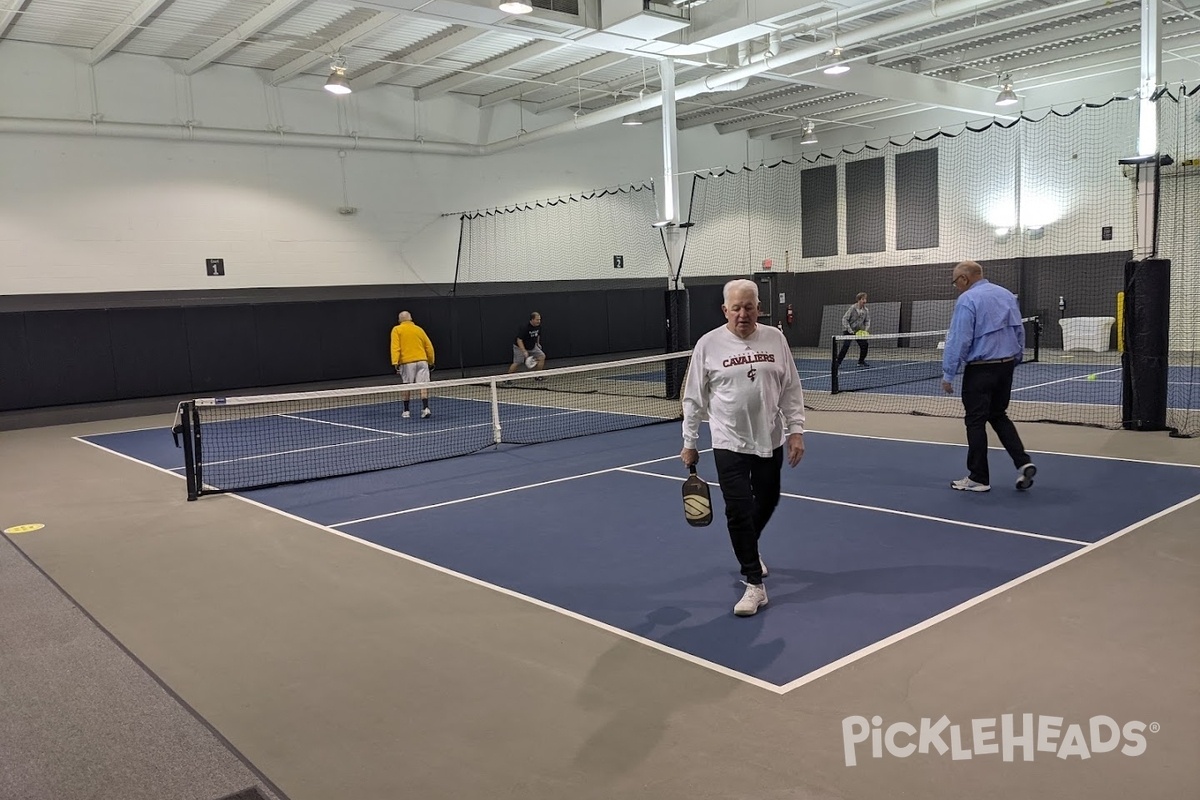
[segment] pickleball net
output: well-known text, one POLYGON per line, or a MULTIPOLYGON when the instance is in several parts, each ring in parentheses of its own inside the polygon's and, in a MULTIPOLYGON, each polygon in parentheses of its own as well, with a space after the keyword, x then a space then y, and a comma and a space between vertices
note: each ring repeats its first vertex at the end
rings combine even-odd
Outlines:
MULTIPOLYGON (((873 335, 862 337, 851 335, 831 336, 830 393, 870 391, 913 384, 941 385, 944 348, 948 330, 873 335), (867 344, 867 361, 865 367, 859 364, 861 343, 867 344)), ((1025 333, 1025 350, 1020 363, 1038 362, 1040 354, 1041 323, 1037 316, 1023 318, 1025 333)))
POLYGON ((189 500, 205 494, 253 489, 370 472, 467 455, 495 446, 535 444, 640 427, 682 419, 678 388, 691 354, 684 352, 539 371, 403 385, 252 396, 199 398, 180 403, 174 430, 183 447, 189 500), (427 392, 430 417, 423 416, 422 392, 427 392), (404 416, 404 394, 409 394, 409 416, 404 416))

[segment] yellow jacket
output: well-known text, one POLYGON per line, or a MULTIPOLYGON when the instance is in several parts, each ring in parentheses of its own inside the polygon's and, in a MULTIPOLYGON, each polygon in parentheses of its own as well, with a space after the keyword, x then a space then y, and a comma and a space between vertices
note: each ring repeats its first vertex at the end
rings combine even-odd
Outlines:
POLYGON ((426 332, 412 321, 405 321, 394 327, 391 332, 391 361, 393 365, 424 361, 431 365, 435 362, 434 348, 426 332))

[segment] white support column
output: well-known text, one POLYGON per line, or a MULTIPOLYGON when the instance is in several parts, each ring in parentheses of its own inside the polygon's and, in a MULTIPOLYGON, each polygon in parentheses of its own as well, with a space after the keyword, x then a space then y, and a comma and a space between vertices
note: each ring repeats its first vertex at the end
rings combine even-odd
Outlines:
MULTIPOLYGON (((1161 0, 1142 0, 1141 19, 1141 59, 1139 125, 1137 148, 1139 157, 1157 157, 1159 153, 1158 128, 1158 103, 1152 99, 1159 86, 1161 69, 1161 0)), ((1137 237, 1135 256, 1140 259, 1153 257, 1155 249, 1157 173, 1154 161, 1138 166, 1137 237)))
POLYGON ((1140 104, 1138 150, 1138 156, 1148 156, 1158 153, 1158 124, 1157 105, 1152 98, 1160 83, 1161 65, 1161 0, 1142 0, 1141 29, 1141 43, 1140 104))
POLYGON ((662 88, 662 135, 663 167, 662 178, 656 193, 659 221, 667 223, 662 229, 665 239, 668 262, 668 288, 683 288, 682 279, 677 285, 673 280, 679 272, 683 250, 684 230, 678 227, 680 220, 677 131, 675 95, 675 74, 674 63, 669 59, 663 59, 657 64, 662 88))

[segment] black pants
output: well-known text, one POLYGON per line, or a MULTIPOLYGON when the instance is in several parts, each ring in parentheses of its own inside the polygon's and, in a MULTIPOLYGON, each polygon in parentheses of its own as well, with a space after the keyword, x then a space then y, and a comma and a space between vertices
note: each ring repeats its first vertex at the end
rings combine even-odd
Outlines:
POLYGON ((965 367, 962 386, 962 400, 964 407, 968 447, 967 464, 970 480, 990 485, 988 458, 988 440, 986 426, 990 424, 1018 470, 1030 461, 1015 426, 1006 414, 1010 399, 1015 362, 992 364, 969 364, 965 367))
MULTIPOLYGON (((859 349, 859 363, 865 363, 868 351, 868 341, 866 337, 856 339, 859 349)), ((843 361, 851 345, 851 340, 847 339, 842 344, 837 360, 839 364, 843 361)), ((853 331, 846 331, 845 335, 854 335, 853 331)))
POLYGON ((758 549, 758 540, 780 499, 780 478, 783 459, 783 448, 779 447, 767 458, 718 449, 713 451, 720 486, 724 500, 728 528, 733 549, 740 566, 741 573, 749 584, 762 584, 762 572, 758 549))

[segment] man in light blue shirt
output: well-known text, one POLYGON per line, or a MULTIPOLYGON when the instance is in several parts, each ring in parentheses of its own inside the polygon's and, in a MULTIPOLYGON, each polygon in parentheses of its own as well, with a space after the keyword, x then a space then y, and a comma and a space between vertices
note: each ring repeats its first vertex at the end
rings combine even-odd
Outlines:
POLYGON ((968 446, 967 464, 969 475, 950 484, 953 489, 974 492, 990 491, 987 426, 991 425, 1018 471, 1015 487, 1023 491, 1031 486, 1037 470, 1027 454, 1014 424, 1007 415, 1015 366, 1022 360, 1025 344, 1024 326, 1016 297, 1006 289, 985 279, 981 265, 969 260, 958 263, 953 272, 953 286, 960 291, 944 346, 942 387, 947 394, 953 392, 953 380, 961 367, 963 371, 962 391, 968 446))

